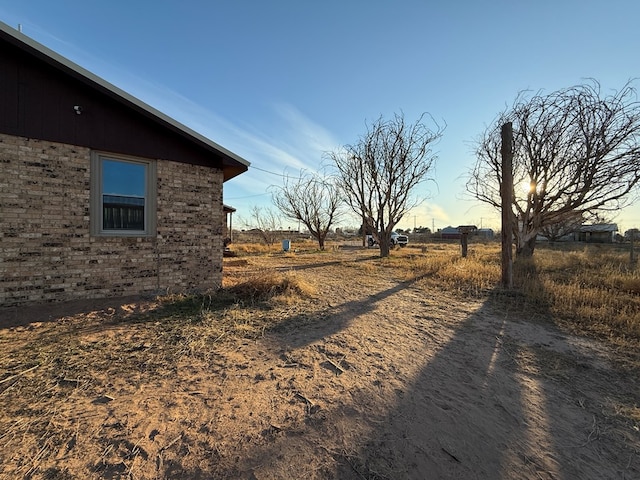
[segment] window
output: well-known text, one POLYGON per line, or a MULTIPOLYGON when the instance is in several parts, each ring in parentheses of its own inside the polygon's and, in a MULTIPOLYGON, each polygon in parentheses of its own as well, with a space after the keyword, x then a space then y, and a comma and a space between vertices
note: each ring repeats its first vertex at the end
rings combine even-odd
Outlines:
POLYGON ((90 219, 92 234, 104 236, 150 236, 155 234, 156 177, 156 163, 152 161, 108 155, 107 154, 93 153, 91 167, 91 200, 90 219))

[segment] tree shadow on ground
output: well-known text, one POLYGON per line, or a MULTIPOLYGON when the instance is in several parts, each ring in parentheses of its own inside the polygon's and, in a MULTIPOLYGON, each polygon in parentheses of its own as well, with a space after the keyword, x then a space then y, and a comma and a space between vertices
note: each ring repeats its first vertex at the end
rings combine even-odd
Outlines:
MULTIPOLYGON (((540 324, 523 317, 521 298, 496 289, 477 311, 449 320, 433 316, 423 307, 409 319, 416 333, 412 340, 424 353, 424 365, 404 388, 395 390, 393 399, 371 396, 372 388, 361 392, 351 391, 348 398, 331 401, 332 409, 358 418, 353 423, 361 427, 339 451, 323 446, 323 438, 335 438, 341 432, 326 422, 317 422, 310 416, 305 431, 272 439, 272 443, 255 449, 228 473, 243 478, 260 478, 263 467, 296 458, 302 446, 332 460, 334 467, 317 478, 371 479, 598 478, 605 479, 634 478, 640 471, 633 461, 638 444, 625 444, 624 435, 613 420, 605 418, 602 411, 602 385, 618 384, 624 391, 633 391, 632 382, 610 377, 610 373, 579 340, 564 335, 549 324, 540 324), (383 415, 367 414, 366 402, 393 405, 383 415), (433 328, 448 330, 447 343, 434 345, 433 328), (348 400, 357 398, 366 405, 359 410, 349 405, 348 400)), ((345 303, 328 312, 329 320, 315 331, 283 336, 280 340, 286 348, 300 348, 345 329, 355 317, 371 312, 374 306, 415 283, 415 279, 372 295, 364 300, 345 303)), ((383 375, 372 377, 372 384, 388 382, 396 368, 387 368, 383 375)), ((534 267, 525 273, 529 281, 540 282, 534 267)), ((543 317, 551 315, 545 305, 538 305, 537 315, 543 317)), ((298 320, 294 317, 289 320, 294 326, 298 320)))
POLYGON ((382 302, 426 277, 428 275, 420 275, 411 279, 400 282, 390 288, 370 294, 363 299, 349 301, 335 306, 330 306, 319 312, 313 314, 312 320, 306 315, 293 315, 271 328, 271 332, 290 332, 286 339, 281 340, 283 346, 289 349, 300 348, 335 334, 347 328, 354 318, 359 315, 364 315, 374 311, 378 302, 382 302), (301 326, 306 327, 301 330, 301 326))
MULTIPOLYGON (((166 478, 202 479, 207 478, 274 478, 262 470, 278 463, 287 465, 306 460, 299 452, 315 452, 315 456, 325 458, 326 470, 316 472, 316 478, 364 479, 537 478, 640 478, 637 456, 638 441, 625 445, 619 423, 602 415, 603 386, 632 393, 634 378, 617 378, 579 342, 547 325, 542 326, 523 317, 523 297, 496 289, 475 311, 462 313, 450 305, 451 317, 430 313, 428 301, 401 318, 381 318, 371 336, 392 340, 394 322, 408 322, 414 335, 401 341, 410 342, 420 364, 414 376, 401 377, 402 361, 381 357, 376 365, 359 365, 360 369, 343 375, 370 373, 371 385, 324 403, 326 412, 308 410, 303 428, 293 431, 265 432, 260 443, 234 460, 233 466, 206 463, 197 468, 188 468, 176 457, 163 463, 157 474, 166 478), (348 417, 357 427, 339 450, 334 447, 336 438, 345 433, 321 415, 329 419, 348 417), (378 385, 395 382, 403 388, 382 390, 378 385), (352 403, 357 400, 363 404, 357 410, 352 403)), ((269 340, 287 350, 301 349, 344 332, 359 316, 373 316, 378 303, 389 302, 405 289, 414 289, 425 297, 436 294, 416 285, 421 276, 359 299, 325 308, 311 323, 305 315, 292 315, 271 334, 269 340)), ((530 282, 541 283, 534 266, 523 272, 530 282)), ((174 445, 178 452, 189 449, 189 439, 187 434, 174 445)), ((535 311, 540 318, 550 317, 549 309, 542 303, 535 311)), ((199 306, 186 303, 182 307, 189 310, 199 306)))
MULTIPOLYGON (((496 290, 481 308, 453 327, 450 341, 432 356, 406 391, 398 392, 396 407, 384 418, 371 422, 372 429, 360 439, 360 445, 341 459, 336 477, 365 479, 526 478, 593 478, 606 479, 635 478, 640 472, 638 465, 632 462, 639 444, 624 445, 624 436, 602 412, 602 386, 618 385, 623 391, 633 391, 633 381, 613 377, 581 344, 550 326, 531 323, 520 312, 522 297, 496 290)), ((530 282, 540 282, 535 266, 529 265, 521 273, 530 282)), ((547 306, 538 304, 537 314, 545 319, 551 317, 547 306)), ((432 320, 426 312, 422 320, 428 325, 432 320)))
POLYGON ((277 267, 275 271, 301 271, 306 270, 326 267, 339 265, 343 265, 346 263, 358 263, 371 261, 380 259, 380 256, 367 256, 345 260, 329 260, 325 262, 319 262, 307 264, 299 265, 294 265, 277 267))

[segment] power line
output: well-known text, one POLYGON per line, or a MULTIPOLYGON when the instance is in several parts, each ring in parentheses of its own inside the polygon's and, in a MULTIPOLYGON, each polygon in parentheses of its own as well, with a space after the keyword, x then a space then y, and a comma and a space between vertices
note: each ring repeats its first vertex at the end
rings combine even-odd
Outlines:
MULTIPOLYGON (((277 173, 266 170, 258 167, 252 166, 250 166, 249 170, 253 169, 266 173, 280 177, 288 177, 289 175, 285 173, 277 173)), ((226 198, 226 200, 237 200, 250 198, 262 196, 266 195, 270 195, 270 193, 266 192, 265 193, 245 196, 239 197, 234 197, 226 198)))
POLYGON ((282 177, 286 175, 283 173, 276 173, 263 169, 254 166, 250 166, 249 169, 254 169, 263 172, 282 177))
POLYGON ((244 199, 249 198, 262 196, 267 195, 271 195, 267 192, 264 192, 266 193, 251 195, 239 197, 233 197, 227 198, 224 200, 233 200, 244 199))

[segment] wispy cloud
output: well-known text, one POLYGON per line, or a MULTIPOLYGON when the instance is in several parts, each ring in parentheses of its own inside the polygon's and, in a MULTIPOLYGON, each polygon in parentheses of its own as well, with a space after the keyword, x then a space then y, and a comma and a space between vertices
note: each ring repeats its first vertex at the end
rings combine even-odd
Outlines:
MULTIPOLYGON (((79 46, 57 37, 38 25, 25 23, 23 32, 107 81, 181 123, 248 160, 255 168, 233 180, 227 189, 234 196, 256 196, 264 193, 270 185, 282 183, 281 177, 267 174, 264 170, 278 174, 297 176, 300 170, 314 171, 320 166, 324 153, 337 147, 339 142, 327 129, 315 122, 293 105, 275 101, 268 105, 268 112, 260 118, 252 118, 237 124, 226 119, 182 93, 175 91, 161 83, 138 76, 123 66, 103 61, 79 46)), ((14 23, 15 19, 8 19, 14 23)))
POLYGON ((247 124, 240 127, 230 123, 209 112, 200 111, 193 118, 203 117, 208 119, 197 130, 247 159, 251 162, 254 169, 234 180, 232 185, 254 192, 261 185, 264 190, 274 183, 278 184, 282 181, 276 176, 266 174, 265 170, 277 174, 297 176, 301 170, 317 171, 321 165, 324 153, 337 147, 338 141, 328 130, 316 123, 290 104, 276 103, 271 106, 274 114, 270 119, 269 125, 247 124))
POLYGON ((295 107, 289 104, 284 103, 274 104, 274 110, 283 121, 283 125, 285 128, 285 138, 287 138, 287 145, 307 165, 317 165, 325 152, 339 148, 339 143, 336 137, 324 127, 311 120, 295 107))
POLYGON ((278 182, 277 176, 266 175, 266 171, 278 174, 297 176, 300 170, 316 171, 320 165, 325 152, 337 148, 339 142, 329 131, 306 116, 294 106, 286 103, 275 103, 270 106, 274 114, 269 116, 268 125, 257 123, 245 122, 241 125, 235 124, 220 116, 181 94, 165 87, 139 78, 137 87, 133 87, 133 94, 150 105, 217 143, 250 161, 255 170, 234 179, 233 185, 255 193, 257 188, 265 189, 270 185, 278 182))
POLYGON ((260 119, 251 119, 239 124, 232 123, 189 97, 162 84, 136 75, 122 66, 105 62, 78 46, 57 37, 35 24, 25 24, 25 33, 40 42, 114 85, 217 143, 247 159, 255 166, 277 172, 292 171, 296 172, 302 169, 313 169, 318 166, 325 151, 335 148, 338 143, 330 132, 307 117, 292 104, 274 102, 269 107, 273 113, 260 119))

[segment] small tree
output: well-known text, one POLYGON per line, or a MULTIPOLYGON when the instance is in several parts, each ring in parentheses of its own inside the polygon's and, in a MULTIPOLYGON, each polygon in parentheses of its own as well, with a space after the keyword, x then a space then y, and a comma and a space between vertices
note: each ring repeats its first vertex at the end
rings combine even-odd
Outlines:
POLYGON ((298 179, 292 180, 288 177, 284 178, 283 187, 274 187, 275 191, 272 197, 273 202, 284 216, 301 222, 306 226, 310 233, 318 242, 320 250, 324 250, 327 235, 340 216, 339 207, 341 203, 339 189, 333 179, 307 173, 301 173, 298 179))
POLYGON ((501 113, 495 123, 486 130, 477 143, 476 163, 470 173, 466 189, 478 199, 500 209, 501 163, 500 126, 508 122, 513 123, 513 173, 515 222, 513 228, 517 256, 533 256, 537 235, 546 227, 567 223, 579 216, 617 210, 630 203, 640 181, 640 104, 637 100, 635 90, 630 84, 609 95, 602 95, 598 82, 593 82, 568 88, 546 95, 538 94, 529 98, 523 94, 518 96, 512 107, 501 113))
POLYGON ((349 206, 363 220, 364 228, 376 236, 380 247, 380 257, 389 256, 391 241, 391 234, 394 228, 407 212, 418 205, 421 200, 414 195, 416 186, 428 179, 437 158, 431 149, 432 144, 441 138, 444 128, 435 123, 433 129, 423 124, 424 114, 413 124, 407 124, 403 114, 397 114, 390 120, 385 120, 381 117, 367 128, 367 131, 356 144, 346 146, 340 151, 328 154, 339 172, 340 182, 349 206))
POLYGON ((277 231, 281 229, 282 222, 277 213, 271 208, 255 206, 251 208, 251 218, 249 222, 244 222, 247 227, 256 230, 265 244, 270 246, 277 242, 279 235, 277 231))

